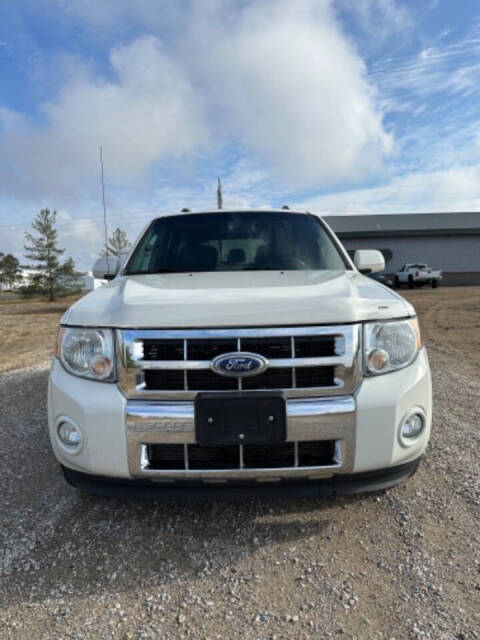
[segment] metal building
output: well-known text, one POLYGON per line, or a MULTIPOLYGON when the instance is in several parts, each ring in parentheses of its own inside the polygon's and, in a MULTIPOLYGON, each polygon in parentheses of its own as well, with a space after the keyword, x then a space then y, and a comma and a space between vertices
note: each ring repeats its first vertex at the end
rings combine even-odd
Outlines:
POLYGON ((324 216, 325 220, 337 234, 347 250, 370 248, 382 250, 387 258, 385 272, 392 275, 406 263, 424 262, 443 271, 443 284, 454 285, 480 284, 480 213, 474 212, 451 213, 398 214, 380 215, 371 214, 365 215, 324 216))

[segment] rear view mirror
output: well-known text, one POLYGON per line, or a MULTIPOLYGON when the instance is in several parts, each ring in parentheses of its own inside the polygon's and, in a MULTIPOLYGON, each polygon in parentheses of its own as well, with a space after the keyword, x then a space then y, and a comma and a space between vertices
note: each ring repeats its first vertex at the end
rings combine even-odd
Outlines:
POLYGON ((106 256, 98 258, 94 264, 93 269, 93 276, 96 278, 106 280, 112 280, 118 272, 119 268, 119 259, 115 256, 109 255, 108 257, 106 256))
POLYGON ((361 273, 366 274, 382 271, 385 269, 385 261, 381 252, 377 250, 359 250, 355 251, 353 260, 356 267, 361 273))

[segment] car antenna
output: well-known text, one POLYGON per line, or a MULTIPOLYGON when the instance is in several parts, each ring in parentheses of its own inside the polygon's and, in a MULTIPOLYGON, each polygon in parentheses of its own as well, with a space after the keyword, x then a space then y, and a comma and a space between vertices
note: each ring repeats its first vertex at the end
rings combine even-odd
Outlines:
POLYGON ((103 154, 103 149, 101 144, 99 148, 100 156, 101 177, 102 195, 103 212, 104 228, 105 250, 106 254, 107 267, 107 271, 109 271, 109 259, 108 240, 107 217, 106 205, 105 196, 104 175, 103 154))
POLYGON ((218 177, 217 186, 217 208, 222 210, 223 206, 222 185, 220 178, 221 177, 218 177))
POLYGON ((281 208, 283 210, 290 210, 290 207, 288 205, 284 204, 281 208))

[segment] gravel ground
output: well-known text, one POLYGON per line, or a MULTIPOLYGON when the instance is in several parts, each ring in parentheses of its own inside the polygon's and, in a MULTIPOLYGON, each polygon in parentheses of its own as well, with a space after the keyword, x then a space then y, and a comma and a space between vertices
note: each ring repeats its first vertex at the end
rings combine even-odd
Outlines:
POLYGON ((460 357, 469 350, 469 343, 457 340, 452 347, 435 332, 432 304, 427 302, 429 327, 425 330, 434 377, 435 412, 432 442, 417 474, 406 483, 384 493, 331 500, 225 503, 139 503, 120 500, 101 500, 82 495, 65 483, 50 450, 45 426, 47 370, 40 368, 5 374, 0 381, 0 473, 3 481, 0 502, 0 638, 151 639, 255 639, 320 638, 469 640, 480 638, 480 486, 478 417, 480 408, 479 368, 474 358, 460 357))

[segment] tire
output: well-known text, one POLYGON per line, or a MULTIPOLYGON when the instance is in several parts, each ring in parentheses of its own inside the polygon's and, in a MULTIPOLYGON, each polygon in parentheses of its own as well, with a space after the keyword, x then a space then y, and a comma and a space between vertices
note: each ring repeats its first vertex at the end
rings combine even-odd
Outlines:
POLYGON ((431 286, 433 289, 438 287, 438 280, 432 280, 431 282, 431 286))
POLYGON ((395 289, 396 288, 400 288, 400 282, 398 276, 395 276, 393 285, 395 289))
POLYGON ((411 276, 410 274, 408 277, 408 285, 410 289, 413 289, 415 285, 412 274, 411 276))

